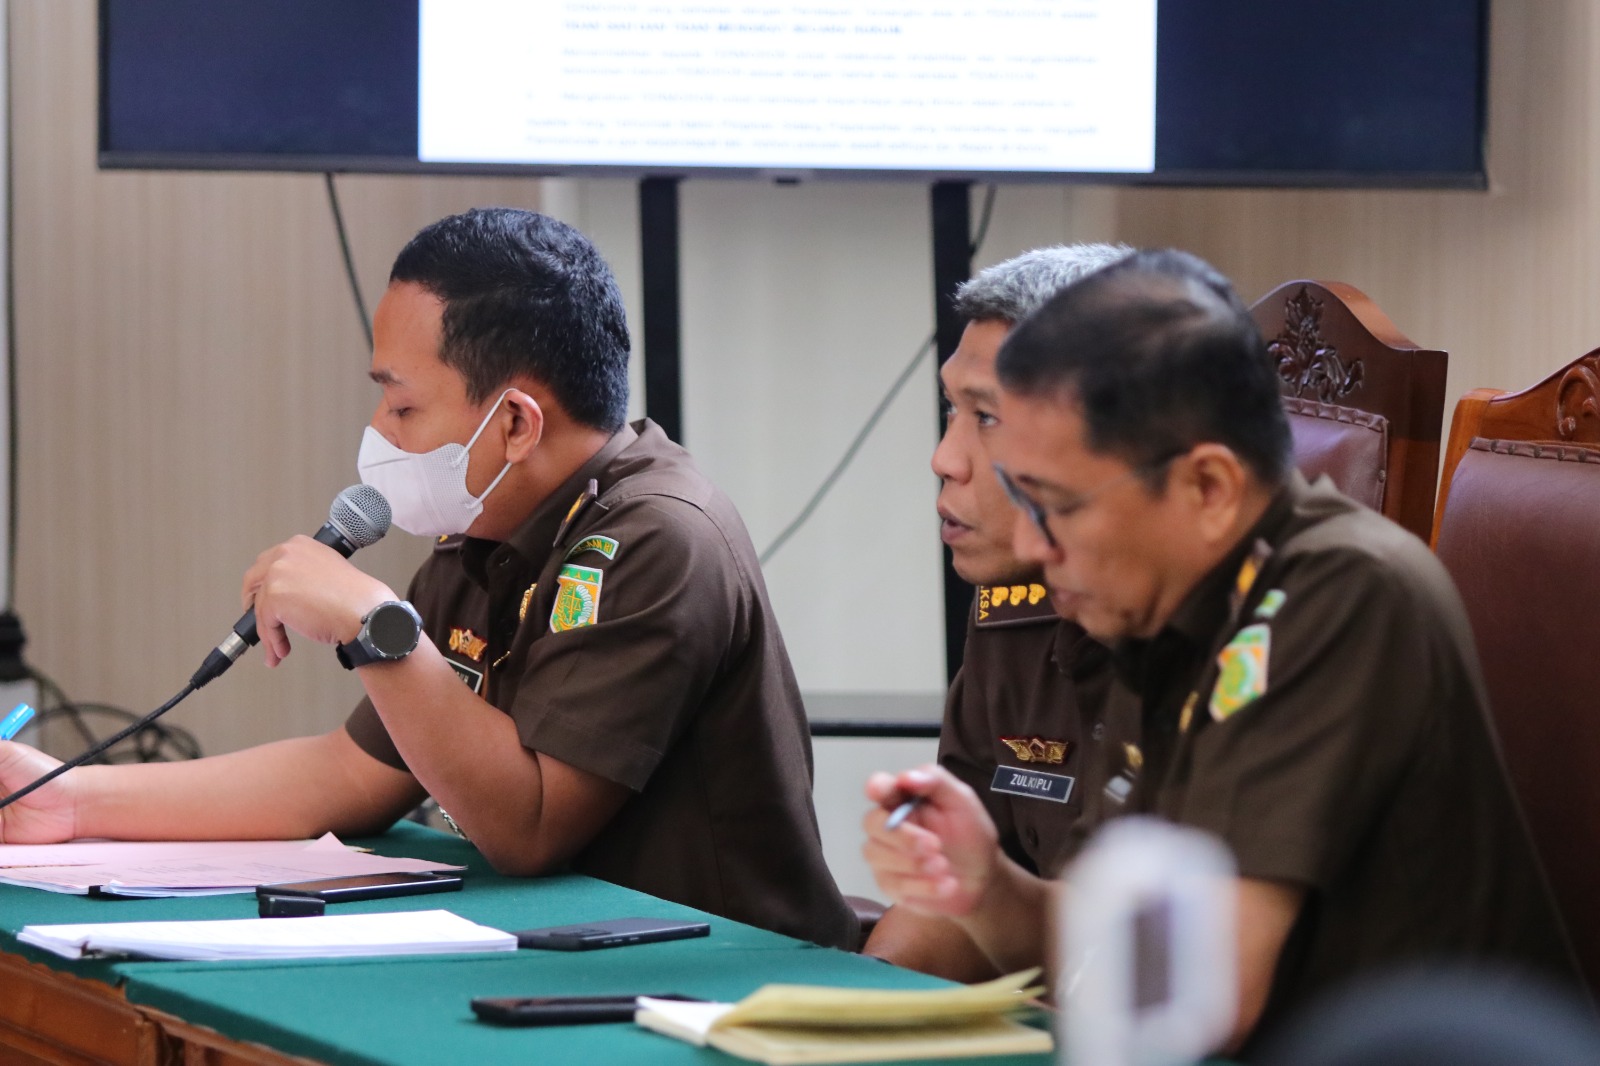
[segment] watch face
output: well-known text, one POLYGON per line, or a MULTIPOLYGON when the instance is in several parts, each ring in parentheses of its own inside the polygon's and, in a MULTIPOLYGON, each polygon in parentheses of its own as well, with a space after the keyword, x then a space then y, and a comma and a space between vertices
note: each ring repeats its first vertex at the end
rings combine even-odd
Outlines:
POLYGON ((371 615, 366 625, 367 639, 377 653, 387 658, 399 658, 413 650, 418 640, 419 627, 415 618, 401 605, 394 603, 380 605, 371 615))

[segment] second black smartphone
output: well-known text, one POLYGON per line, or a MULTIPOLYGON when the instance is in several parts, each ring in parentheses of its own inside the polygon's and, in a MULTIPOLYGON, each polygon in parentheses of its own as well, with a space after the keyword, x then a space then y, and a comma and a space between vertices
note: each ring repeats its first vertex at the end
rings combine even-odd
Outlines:
POLYGON ((709 932, 709 924, 702 922, 663 919, 625 918, 572 925, 519 931, 515 932, 519 947, 552 950, 584 950, 707 936, 709 932))
POLYGON ((462 887, 462 878, 457 874, 425 872, 421 873, 393 873, 351 876, 309 881, 257 885, 256 894, 258 899, 270 896, 289 896, 315 898, 330 903, 354 901, 458 890, 462 887))
MULTIPOLYGON (((638 996, 524 997, 482 997, 471 1000, 471 1008, 480 1020, 502 1025, 529 1026, 583 1024, 633 1021, 638 996)), ((698 1001, 677 994, 662 994, 650 998, 698 1001)))

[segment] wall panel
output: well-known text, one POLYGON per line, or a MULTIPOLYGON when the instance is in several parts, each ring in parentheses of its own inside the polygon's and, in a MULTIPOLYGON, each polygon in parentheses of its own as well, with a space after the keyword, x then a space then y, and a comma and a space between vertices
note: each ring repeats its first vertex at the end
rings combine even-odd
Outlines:
MULTIPOLYGON (((294 533, 314 531, 338 489, 356 480, 355 450, 378 391, 366 378, 365 343, 346 281, 320 175, 98 172, 95 167, 95 6, 91 0, 18 0, 12 6, 15 233, 20 464, 17 606, 31 637, 27 658, 79 696, 146 711, 179 687, 237 616, 239 579, 256 552, 294 533)), ((361 692, 326 649, 309 646, 272 672, 254 654, 172 714, 215 751, 335 726, 361 692)), ((537 181, 352 176, 339 179, 346 217, 369 309, 380 295, 391 256, 417 228, 441 215, 481 203, 538 206, 537 181)), ((401 590, 427 546, 399 532, 357 559, 401 590)))

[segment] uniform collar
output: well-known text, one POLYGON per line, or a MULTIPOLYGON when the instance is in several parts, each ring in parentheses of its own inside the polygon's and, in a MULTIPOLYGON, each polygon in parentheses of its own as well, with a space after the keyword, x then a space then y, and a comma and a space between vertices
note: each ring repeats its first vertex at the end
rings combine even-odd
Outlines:
POLYGON ((1263 514, 1229 551, 1227 555, 1202 577, 1183 599, 1171 617, 1154 637, 1146 639, 1127 638, 1117 642, 1114 649, 1114 663, 1127 682, 1136 684, 1143 673, 1152 647, 1158 644, 1164 647, 1185 646, 1202 653, 1214 643, 1220 630, 1228 623, 1233 609, 1231 599, 1241 567, 1259 540, 1274 548, 1286 537, 1297 505, 1311 490, 1298 471, 1293 471, 1288 482, 1275 492, 1263 514))
MULTIPOLYGON (((623 451, 638 440, 641 433, 652 425, 647 420, 631 425, 625 424, 581 467, 537 505, 527 519, 512 532, 505 543, 532 566, 540 567, 552 551, 557 532, 569 512, 584 493, 590 480, 597 481, 602 495, 609 484, 605 472, 623 451)), ((490 556, 501 547, 500 542, 468 537, 463 547, 463 557, 469 571, 477 577, 490 556)))

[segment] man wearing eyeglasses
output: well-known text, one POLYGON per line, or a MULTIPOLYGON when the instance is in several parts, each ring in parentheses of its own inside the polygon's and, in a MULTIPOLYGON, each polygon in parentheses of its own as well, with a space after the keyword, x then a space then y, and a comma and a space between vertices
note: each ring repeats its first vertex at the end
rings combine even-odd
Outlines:
MULTIPOLYGON (((1247 1053, 1257 1034, 1323 990, 1378 969, 1436 960, 1515 963, 1575 982, 1575 970, 1496 753, 1470 628, 1447 574, 1420 541, 1321 482, 1311 487, 1291 468, 1289 435, 1273 367, 1249 315, 1220 274, 1183 252, 1141 252, 1062 292, 1008 338, 996 362, 1003 397, 992 451, 1002 480, 1018 503, 1016 554, 1041 566, 1054 601, 1112 649, 1117 678, 1105 712, 1107 723, 1143 723, 1141 744, 1095 743, 1106 784, 1086 799, 1086 819, 1146 812, 1217 834, 1238 860, 1239 1017, 1230 1049, 1247 1053)), ((883 889, 900 905, 952 918, 1003 970, 1046 962, 1051 889, 1000 852, 990 823, 969 788, 936 767, 871 780, 868 795, 881 806, 918 795, 924 802, 902 827, 886 832, 882 809, 869 813, 867 853, 883 889)))
MULTIPOLYGON (((997 350, 1012 328, 1064 287, 1132 252, 1127 246, 1085 244, 1037 249, 985 269, 958 290, 954 309, 968 323, 957 348, 940 370, 947 421, 931 464, 941 483, 937 509, 957 574, 977 586, 964 648, 963 663, 946 700, 938 762, 979 794, 1007 855, 1029 872, 1054 875, 1082 841, 1081 734, 1090 731, 1110 676, 1107 650, 1054 610, 1037 563, 1018 560, 1012 545, 1013 510, 997 480, 985 443, 998 424, 999 385, 994 367, 997 350)), ((997 976, 994 966, 953 921, 892 906, 876 926, 862 951, 897 964, 959 981, 997 976)))

